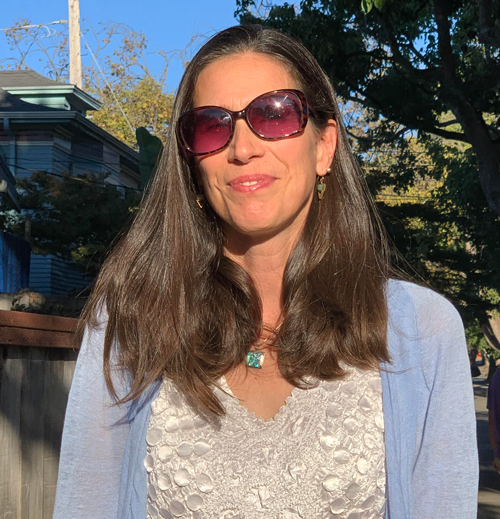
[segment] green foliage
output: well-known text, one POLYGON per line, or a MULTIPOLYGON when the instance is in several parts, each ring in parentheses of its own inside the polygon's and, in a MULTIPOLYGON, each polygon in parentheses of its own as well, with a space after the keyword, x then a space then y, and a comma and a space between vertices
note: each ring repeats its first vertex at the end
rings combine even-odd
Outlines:
POLYGON ((147 129, 141 127, 136 130, 136 139, 139 147, 140 159, 141 187, 143 188, 146 186, 158 163, 160 155, 163 149, 162 141, 157 137, 150 134, 147 129))
MULTIPOLYGON (((33 252, 41 254, 53 254, 72 261, 79 266, 91 277, 96 275, 110 245, 116 236, 129 220, 140 202, 140 194, 133 190, 123 190, 105 182, 105 177, 88 174, 83 178, 70 177, 58 178, 46 173, 40 172, 33 174, 30 178, 18 181, 20 203, 24 210, 31 215, 31 232, 33 252)), ((25 234, 24 222, 11 220, 5 222, 6 230, 22 238, 25 234)), ((3 209, 6 210, 8 201, 3 199, 3 209)))
POLYGON ((462 150, 437 138, 426 135, 420 138, 407 138, 406 143, 396 148, 392 160, 383 155, 367 164, 367 179, 372 190, 375 194, 385 223, 391 237, 404 259, 399 265, 418 279, 424 280, 439 291, 445 294, 459 306, 467 323, 486 320, 486 315, 497 307, 500 282, 500 218, 487 209, 475 170, 475 158, 470 148, 462 150))
POLYGON ((151 53, 148 48, 148 42, 144 34, 136 31, 122 24, 109 23, 103 25, 99 31, 93 32, 103 49, 110 45, 114 51, 105 56, 98 70, 92 66, 84 68, 84 88, 103 103, 102 108, 92 114, 92 120, 107 131, 130 146, 137 149, 135 130, 141 127, 147 128, 151 133, 164 140, 167 132, 172 112, 174 98, 173 94, 166 91, 166 84, 168 64, 168 57, 162 52, 157 52, 165 62, 165 66, 159 75, 153 77, 147 62, 147 55, 151 53))
POLYGON ((108 85, 104 85, 99 89, 89 85, 87 91, 98 98, 103 104, 102 108, 92 114, 92 121, 131 147, 137 148, 135 129, 142 127, 146 128, 163 141, 166 137, 173 107, 174 98, 173 94, 164 92, 161 82, 150 76, 138 78, 127 73, 126 69, 118 68, 114 74, 112 90, 108 85))
POLYGON ((478 351, 485 353, 489 356, 496 360, 500 357, 500 353, 489 346, 487 341, 477 322, 475 322, 468 326, 465 330, 466 338, 469 349, 474 348, 478 351))
POLYGON ((367 14, 371 11, 373 7, 377 8, 378 10, 382 10, 386 2, 386 0, 361 0, 361 7, 364 13, 367 14))

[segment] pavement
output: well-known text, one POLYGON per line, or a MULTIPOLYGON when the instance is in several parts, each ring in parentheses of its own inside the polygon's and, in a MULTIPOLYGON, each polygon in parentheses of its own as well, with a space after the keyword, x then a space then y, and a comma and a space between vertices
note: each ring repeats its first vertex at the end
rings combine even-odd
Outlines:
POLYGON ((478 444, 480 467, 480 473, 478 503, 478 519, 500 519, 500 475, 491 466, 493 459, 493 453, 489 438, 488 423, 488 411, 486 407, 487 390, 486 375, 485 371, 482 369, 481 377, 473 377, 474 395, 476 413, 478 444))

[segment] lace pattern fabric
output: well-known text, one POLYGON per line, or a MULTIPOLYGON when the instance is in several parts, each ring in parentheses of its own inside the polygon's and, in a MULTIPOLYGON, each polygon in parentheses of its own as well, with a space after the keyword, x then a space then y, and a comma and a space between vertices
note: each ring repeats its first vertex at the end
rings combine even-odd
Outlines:
POLYGON ((278 519, 319 518, 357 519, 382 518, 385 514, 385 468, 384 427, 380 373, 352 369, 344 380, 331 382, 321 381, 308 390, 295 389, 274 418, 265 420, 254 415, 232 395, 224 378, 221 382, 222 390, 214 389, 228 412, 220 419, 205 416, 189 405, 172 382, 164 379, 159 396, 152 404, 152 413, 147 435, 147 455, 144 463, 148 473, 148 519, 194 518, 199 519, 278 519))

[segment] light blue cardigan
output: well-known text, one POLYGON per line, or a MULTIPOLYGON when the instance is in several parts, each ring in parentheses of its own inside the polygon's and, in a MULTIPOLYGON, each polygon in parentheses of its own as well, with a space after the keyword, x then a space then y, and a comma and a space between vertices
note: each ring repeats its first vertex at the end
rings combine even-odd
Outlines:
MULTIPOLYGON (((388 519, 475 519, 477 515, 478 465, 472 383, 462 323, 458 314, 449 302, 434 292, 406 282, 390 281, 387 288, 389 315, 388 341, 392 364, 381 366, 386 443, 388 519)), ((159 382, 139 399, 128 406, 114 407, 105 386, 102 371, 102 350, 104 326, 85 335, 78 361, 70 394, 63 437, 54 519, 145 519, 147 495, 144 462, 146 454, 146 435, 150 414, 150 404, 158 392, 159 382)), ((123 381, 119 395, 126 394, 126 385, 123 381)))

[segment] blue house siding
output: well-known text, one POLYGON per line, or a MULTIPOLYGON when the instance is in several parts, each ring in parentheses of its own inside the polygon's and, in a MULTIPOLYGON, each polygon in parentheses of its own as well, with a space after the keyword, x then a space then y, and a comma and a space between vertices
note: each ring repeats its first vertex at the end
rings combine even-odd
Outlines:
POLYGON ((72 158, 70 154, 66 150, 62 149, 57 146, 53 146, 52 152, 53 162, 52 173, 60 175, 72 173, 72 158))
POLYGON ((19 142, 18 140, 16 148, 16 178, 25 178, 30 176, 35 171, 45 171, 53 174, 53 159, 52 155, 53 145, 52 141, 40 142, 19 142))
POLYGON ((0 156, 3 160, 6 165, 12 173, 12 168, 10 168, 10 146, 8 142, 4 140, 0 140, 0 156))
POLYGON ((3 231, 0 231, 0 256, 1 260, 0 267, 0 292, 9 293, 14 293, 29 286, 30 261, 31 247, 28 242, 3 231))
POLYGON ((53 255, 44 255, 31 254, 30 277, 30 290, 41 293, 45 296, 49 297, 60 296, 80 291, 87 287, 91 283, 92 279, 84 275, 78 270, 65 261, 53 255))

